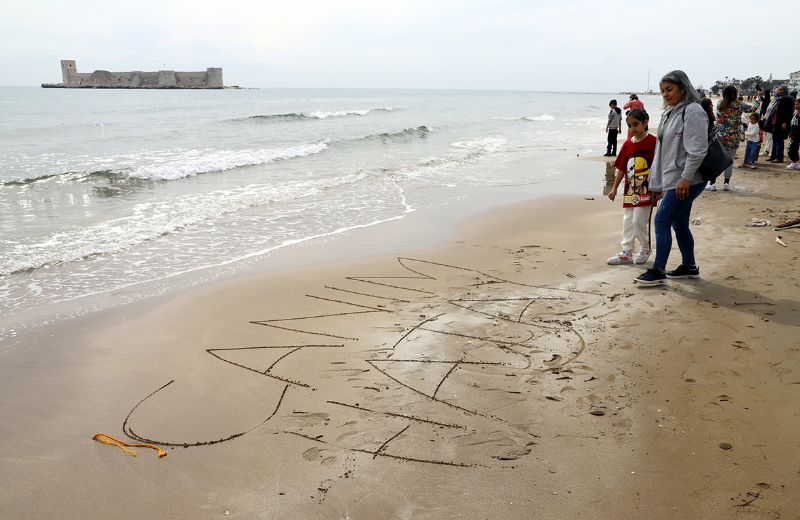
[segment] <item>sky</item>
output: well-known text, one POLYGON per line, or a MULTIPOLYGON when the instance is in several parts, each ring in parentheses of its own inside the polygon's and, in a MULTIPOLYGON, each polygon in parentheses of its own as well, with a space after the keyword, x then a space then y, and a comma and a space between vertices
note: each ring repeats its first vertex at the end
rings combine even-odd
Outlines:
POLYGON ((751 38, 755 3, 736 0, 641 2, 601 0, 199 0, 12 0, 5 3, 0 21, 0 85, 33 85, 61 81, 60 59, 76 59, 79 72, 145 70, 204 70, 208 67, 223 67, 225 85, 292 88, 409 88, 613 92, 642 91, 649 87, 657 90, 658 79, 669 70, 684 69, 696 86, 710 87, 717 79, 754 76, 787 78, 790 72, 800 70, 800 57, 786 46, 784 51, 776 50, 773 39, 751 38))

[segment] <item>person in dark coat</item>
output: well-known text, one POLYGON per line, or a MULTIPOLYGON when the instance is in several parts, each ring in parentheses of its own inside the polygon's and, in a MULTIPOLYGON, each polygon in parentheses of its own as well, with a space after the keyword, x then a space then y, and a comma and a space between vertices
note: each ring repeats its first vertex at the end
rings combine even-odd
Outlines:
POLYGON ((759 114, 761 119, 763 120, 767 112, 768 107, 771 101, 771 93, 770 89, 766 89, 763 93, 759 98, 760 102, 760 107, 759 114))
POLYGON ((768 115, 772 127, 773 141, 773 146, 770 158, 767 162, 778 163, 784 163, 784 142, 788 135, 791 121, 794 109, 794 99, 787 94, 787 86, 781 85, 776 91, 776 104, 772 113, 768 115))

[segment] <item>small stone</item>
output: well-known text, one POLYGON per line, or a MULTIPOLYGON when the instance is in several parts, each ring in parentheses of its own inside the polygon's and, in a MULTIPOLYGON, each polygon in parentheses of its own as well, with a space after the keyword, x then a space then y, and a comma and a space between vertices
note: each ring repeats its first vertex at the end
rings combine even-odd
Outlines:
POLYGON ((719 445, 720 448, 724 450, 731 450, 733 446, 729 443, 725 442, 721 442, 719 445))
POLYGON ((590 411, 590 414, 596 416, 604 416, 605 414, 605 412, 603 410, 599 409, 594 409, 590 411))

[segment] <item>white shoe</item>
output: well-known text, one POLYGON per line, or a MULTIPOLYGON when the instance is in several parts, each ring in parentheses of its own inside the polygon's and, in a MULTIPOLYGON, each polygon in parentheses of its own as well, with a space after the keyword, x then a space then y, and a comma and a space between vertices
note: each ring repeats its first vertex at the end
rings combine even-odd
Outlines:
POLYGON ((794 162, 790 162, 790 164, 786 166, 786 169, 797 169, 797 167, 798 163, 794 162))
POLYGON ((796 163, 795 164, 795 165, 793 169, 796 170, 800 170, 800 162, 796 163))
POLYGON ((644 264, 648 259, 651 253, 651 251, 650 250, 646 250, 642 249, 638 254, 634 262, 636 264, 644 264))
POLYGON ((722 189, 722 191, 729 191, 730 189, 729 184, 728 182, 724 182, 722 189))
POLYGON ((716 191, 716 186, 713 184, 708 184, 705 188, 705 190, 710 191, 716 191))
POLYGON ((630 264, 632 263, 631 256, 630 252, 623 251, 607 260, 608 265, 619 265, 630 264))

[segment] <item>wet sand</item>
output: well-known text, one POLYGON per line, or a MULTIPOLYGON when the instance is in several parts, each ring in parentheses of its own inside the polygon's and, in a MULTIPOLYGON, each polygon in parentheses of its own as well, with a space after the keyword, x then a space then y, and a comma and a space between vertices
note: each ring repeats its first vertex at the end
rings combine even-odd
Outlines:
MULTIPOLYGON (((462 222, 454 236, 425 249, 258 274, 224 281, 168 298, 77 320, 33 333, 25 347, 5 352, 0 359, 1 510, 9 518, 477 518, 500 519, 533 518, 794 518, 800 515, 800 407, 800 269, 800 231, 744 226, 753 217, 777 223, 799 217, 800 174, 774 166, 735 171, 732 192, 706 193, 696 202, 694 231, 702 280, 670 281, 661 288, 638 289, 631 280, 647 266, 607 266, 605 260, 619 249, 621 206, 602 197, 555 197, 503 207, 462 222), (91 439, 98 431, 129 442, 156 443, 169 453, 162 459, 145 447, 134 457, 91 439)), ((393 237, 399 224, 355 232, 349 239, 377 246, 393 237)), ((295 254, 324 256, 329 243, 297 248, 295 254)), ((601 165, 576 160, 599 185, 601 165)), ((680 259, 675 249, 669 267, 680 259)))

